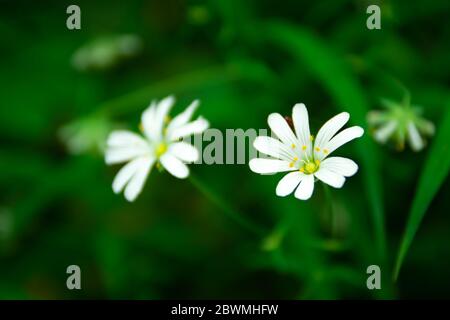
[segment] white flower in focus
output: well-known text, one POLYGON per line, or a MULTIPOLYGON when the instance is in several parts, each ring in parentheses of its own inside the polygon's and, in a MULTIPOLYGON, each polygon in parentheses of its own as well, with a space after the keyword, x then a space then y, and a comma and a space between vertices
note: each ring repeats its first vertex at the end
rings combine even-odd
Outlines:
POLYGON ((435 129, 433 123, 421 117, 421 108, 415 106, 411 106, 409 100, 409 95, 407 95, 402 103, 397 103, 383 98, 381 101, 386 110, 380 111, 376 110, 368 112, 367 120, 372 129, 374 139, 381 144, 384 144, 391 140, 395 142, 398 150, 402 151, 405 145, 405 141, 408 140, 412 150, 417 152, 422 150, 426 144, 425 136, 433 136, 435 129))
POLYGON ((249 164, 252 171, 261 174, 274 174, 280 172, 290 172, 279 181, 276 190, 276 195, 283 197, 288 195, 295 191, 295 197, 301 200, 308 200, 312 195, 316 178, 335 188, 341 188, 345 182, 345 178, 354 175, 359 168, 353 160, 341 157, 327 157, 338 148, 348 142, 363 135, 364 131, 360 126, 350 127, 336 134, 349 121, 349 114, 345 112, 338 114, 323 125, 315 139, 310 133, 308 114, 305 104, 296 104, 293 109, 292 117, 295 134, 284 118, 278 113, 269 114, 268 123, 272 131, 279 139, 263 136, 258 136, 254 142, 254 147, 260 152, 270 156, 275 159, 257 158, 251 160, 249 164))
POLYGON ((197 161, 199 157, 199 152, 193 145, 179 140, 185 137, 195 134, 201 133, 208 128, 209 124, 207 120, 201 117, 193 121, 189 121, 199 104, 198 100, 193 101, 184 112, 178 115, 172 120, 168 122, 168 114, 175 101, 172 95, 158 102, 153 101, 149 107, 143 112, 141 120, 141 129, 144 133, 144 137, 130 131, 121 130, 112 132, 107 139, 107 149, 105 153, 105 160, 107 164, 114 164, 128 162, 118 173, 115 178, 112 185, 114 193, 119 193, 124 189, 125 198, 129 201, 134 201, 141 191, 151 169, 156 163, 160 163, 169 173, 178 178, 186 178, 189 174, 189 170, 186 164, 197 161))

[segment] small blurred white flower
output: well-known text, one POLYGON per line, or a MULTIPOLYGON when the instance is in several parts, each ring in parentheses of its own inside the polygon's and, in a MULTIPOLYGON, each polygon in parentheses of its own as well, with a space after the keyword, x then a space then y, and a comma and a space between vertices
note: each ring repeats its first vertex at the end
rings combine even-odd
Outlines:
POLYGON ((142 39, 136 35, 130 34, 125 34, 123 35, 118 35, 98 38, 88 43, 80 48, 73 54, 72 61, 73 66, 80 71, 93 70, 104 70, 114 66, 124 59, 129 58, 138 54, 142 47, 142 39))
POLYGON ((421 108, 414 106, 410 106, 408 94, 402 103, 396 103, 389 100, 383 99, 381 101, 386 110, 382 111, 375 110, 368 113, 367 120, 372 130, 374 139, 379 143, 384 144, 390 140, 395 142, 398 150, 403 151, 405 144, 405 140, 407 139, 413 151, 420 151, 426 146, 425 136, 433 136, 435 129, 433 123, 421 117, 421 108))
POLYGON ((103 153, 105 145, 105 140, 112 127, 112 125, 108 118, 102 115, 95 114, 77 120, 66 125, 59 130, 59 136, 64 143, 69 153, 76 155, 91 151, 98 153, 103 153))
POLYGON ((255 158, 251 160, 249 164, 252 171, 261 174, 272 174, 280 172, 290 172, 281 179, 276 188, 276 195, 284 197, 295 191, 295 197, 301 200, 308 200, 312 195, 316 178, 335 188, 341 188, 347 177, 354 175, 358 169, 357 163, 349 159, 340 157, 326 157, 338 148, 348 142, 363 135, 364 130, 358 126, 348 128, 336 134, 349 120, 349 114, 345 112, 338 114, 323 125, 315 139, 310 133, 308 114, 305 104, 296 104, 293 109, 292 117, 295 134, 285 119, 278 113, 269 114, 268 123, 272 131, 279 139, 262 136, 257 137, 253 146, 260 152, 268 155, 276 159, 255 158))
POLYGON ((169 173, 178 178, 186 178, 189 174, 189 169, 185 163, 191 163, 197 161, 199 157, 199 151, 193 146, 179 139, 195 134, 201 133, 208 128, 209 124, 207 120, 201 117, 193 121, 189 122, 195 110, 199 104, 198 100, 193 101, 184 112, 178 115, 172 120, 168 122, 168 114, 175 101, 172 95, 158 102, 153 101, 149 107, 143 112, 141 120, 141 129, 144 133, 144 137, 132 132, 123 130, 111 132, 107 140, 107 149, 105 153, 105 160, 107 164, 114 164, 128 162, 118 173, 115 178, 112 185, 114 193, 120 193, 125 187, 124 196, 129 201, 134 201, 141 191, 148 175, 155 163, 160 163, 169 173))

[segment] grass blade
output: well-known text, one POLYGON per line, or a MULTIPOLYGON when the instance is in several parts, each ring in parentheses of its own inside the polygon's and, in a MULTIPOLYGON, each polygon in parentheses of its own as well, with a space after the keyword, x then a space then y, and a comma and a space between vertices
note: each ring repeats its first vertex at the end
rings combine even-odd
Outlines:
POLYGON ((398 252, 394 270, 394 280, 396 281, 407 252, 410 247, 416 233, 431 202, 448 175, 450 167, 450 143, 449 139, 450 135, 450 104, 446 109, 448 110, 438 130, 437 136, 434 140, 418 183, 417 190, 412 205, 400 247, 398 252))

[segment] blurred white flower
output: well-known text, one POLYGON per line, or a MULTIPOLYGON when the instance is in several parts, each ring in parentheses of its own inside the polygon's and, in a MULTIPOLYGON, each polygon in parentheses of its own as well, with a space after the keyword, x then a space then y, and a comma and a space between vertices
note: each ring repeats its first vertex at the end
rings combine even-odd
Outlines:
POLYGON ((121 35, 103 37, 93 40, 80 48, 73 54, 72 61, 73 66, 78 70, 83 71, 91 69, 96 70, 104 70, 112 67, 124 59, 129 58, 138 54, 143 47, 141 38, 136 35, 130 34, 121 35))
POLYGON ((364 130, 358 126, 348 128, 336 134, 349 120, 349 114, 345 112, 338 114, 323 125, 315 139, 310 133, 308 114, 305 104, 296 104, 293 109, 292 117, 295 134, 285 119, 278 113, 269 114, 268 123, 272 131, 279 139, 262 136, 257 137, 253 146, 260 152, 270 156, 275 159, 260 158, 252 159, 249 164, 252 171, 261 174, 274 174, 280 172, 290 172, 281 179, 276 188, 276 195, 284 197, 295 191, 295 197, 301 200, 308 200, 312 195, 316 178, 335 188, 341 188, 347 177, 354 175, 358 169, 357 163, 349 159, 340 157, 327 157, 338 148, 348 142, 363 135, 364 130))
POLYGON ((426 143, 425 137, 434 135, 435 129, 433 123, 421 117, 421 108, 416 106, 410 106, 408 94, 402 103, 397 103, 386 99, 382 99, 382 105, 387 109, 383 111, 376 110, 368 112, 367 120, 372 130, 374 139, 379 143, 384 144, 390 140, 395 142, 398 150, 403 151, 405 144, 405 140, 407 139, 413 151, 420 151, 425 147, 426 143))
POLYGON ((98 153, 103 153, 105 145, 105 140, 112 127, 110 120, 106 116, 95 114, 77 120, 66 125, 59 130, 59 137, 64 143, 69 153, 76 155, 92 151, 98 153))
POLYGON ((119 193, 124 189, 125 198, 129 201, 134 201, 141 191, 148 175, 155 163, 160 163, 169 173, 178 178, 185 178, 190 174, 186 163, 196 162, 199 157, 199 152, 193 145, 179 140, 185 137, 195 134, 201 133, 208 128, 209 124, 207 120, 201 117, 190 122, 191 117, 199 104, 198 100, 193 101, 184 112, 178 115, 172 120, 168 122, 168 114, 175 101, 172 95, 158 102, 153 101, 149 107, 143 112, 141 120, 141 128, 145 137, 132 132, 123 130, 111 132, 107 140, 107 149, 105 153, 105 160, 107 164, 114 164, 128 162, 118 173, 115 178, 112 185, 114 193, 119 193))

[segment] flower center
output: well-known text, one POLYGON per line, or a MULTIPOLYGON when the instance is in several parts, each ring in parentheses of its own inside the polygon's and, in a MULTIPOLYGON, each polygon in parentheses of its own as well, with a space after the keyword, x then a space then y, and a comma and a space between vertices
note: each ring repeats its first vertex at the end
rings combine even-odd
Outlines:
POLYGON ((320 166, 320 161, 318 160, 314 160, 316 161, 311 161, 305 162, 305 164, 298 170, 301 172, 307 174, 312 174, 318 171, 318 170, 320 166))
POLYGON ((163 155, 167 150, 167 145, 164 143, 159 143, 155 150, 156 156, 159 157, 163 155))

